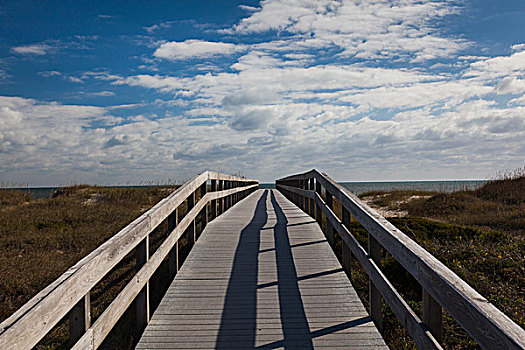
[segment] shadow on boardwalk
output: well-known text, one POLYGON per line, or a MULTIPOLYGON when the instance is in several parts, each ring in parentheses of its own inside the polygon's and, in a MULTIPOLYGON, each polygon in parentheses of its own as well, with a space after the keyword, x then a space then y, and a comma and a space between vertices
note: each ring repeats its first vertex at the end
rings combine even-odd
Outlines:
MULTIPOLYGON (((288 230, 288 221, 283 210, 277 201, 272 190, 271 202, 276 218, 276 223, 273 230, 278 281, 261 285, 257 285, 258 269, 258 254, 270 249, 259 250, 261 231, 270 229, 263 228, 268 221, 267 206, 268 189, 266 190, 258 201, 251 221, 242 231, 235 253, 234 262, 226 294, 219 332, 217 338, 216 349, 230 349, 234 343, 236 348, 251 349, 256 348, 257 321, 257 290, 277 285, 280 321, 283 339, 263 345, 257 347, 257 349, 273 349, 278 348, 293 349, 314 349, 312 339, 370 322, 369 317, 365 317, 321 329, 311 332, 305 312, 298 282, 306 278, 313 278, 340 271, 340 269, 298 278, 297 272, 292 255, 292 246, 290 242, 288 230)), ((324 241, 316 241, 295 245, 300 246, 320 243, 324 241)))

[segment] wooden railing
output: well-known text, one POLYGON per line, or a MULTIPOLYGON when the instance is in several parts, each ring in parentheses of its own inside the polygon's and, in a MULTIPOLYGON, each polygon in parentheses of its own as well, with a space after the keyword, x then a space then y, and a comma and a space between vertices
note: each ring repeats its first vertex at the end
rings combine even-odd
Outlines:
POLYGON ((199 214, 202 226, 206 225, 208 218, 207 210, 210 206, 212 220, 234 204, 258 188, 258 181, 207 171, 193 178, 120 231, 99 247, 68 270, 54 282, 40 292, 11 316, 0 324, 0 349, 29 349, 36 345, 61 319, 69 314, 70 341, 74 349, 96 349, 135 299, 137 313, 137 324, 139 331, 144 328, 149 321, 149 279, 161 264, 168 256, 170 276, 174 276, 179 268, 178 257, 178 240, 187 231, 190 246, 196 241, 195 220, 199 214), (133 249, 136 253, 137 272, 134 276, 92 325, 90 321, 90 290, 133 249), (154 253, 150 256, 149 247, 149 234, 167 218, 170 233, 154 253), (188 211, 181 221, 177 222, 177 208, 186 201, 188 211), (200 200, 195 204, 195 192, 200 190, 200 200), (206 191, 210 180, 211 192, 206 191))
POLYGON ((442 307, 467 331, 480 346, 486 349, 525 349, 525 331, 483 297, 438 260, 350 192, 324 174, 312 170, 303 174, 293 175, 276 181, 276 188, 321 224, 323 214, 326 219, 326 239, 332 244, 335 230, 343 241, 342 266, 349 275, 351 257, 354 255, 369 276, 369 297, 370 315, 377 327, 381 330, 381 299, 384 299, 420 349, 442 349, 440 344, 442 333, 442 307), (387 250, 423 287, 423 321, 419 318, 388 280, 379 267, 382 247, 387 250), (368 250, 361 246, 349 230, 351 214, 368 232, 368 250), (342 207, 341 219, 333 212, 333 197, 338 200, 342 207), (325 201, 321 193, 325 192, 325 201))

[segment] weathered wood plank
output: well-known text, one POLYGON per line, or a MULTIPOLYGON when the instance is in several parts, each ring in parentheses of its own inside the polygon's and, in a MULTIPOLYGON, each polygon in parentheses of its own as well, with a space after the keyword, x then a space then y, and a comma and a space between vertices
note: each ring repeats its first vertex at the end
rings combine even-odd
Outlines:
POLYGON ((399 263, 421 283, 422 287, 484 348, 497 349, 520 349, 525 348, 525 331, 499 310, 443 264, 363 202, 355 195, 328 177, 314 169, 303 174, 294 175, 277 180, 278 184, 312 177, 336 197, 350 212, 399 263))
POLYGON ((355 237, 351 235, 347 228, 328 207, 324 205, 324 202, 320 196, 316 194, 316 200, 318 204, 324 212, 327 218, 331 222, 335 229, 340 235, 345 245, 349 247, 353 254, 360 263, 374 284, 408 333, 415 341, 418 346, 423 349, 442 349, 438 342, 432 336, 424 324, 404 300, 391 284, 364 248, 360 245, 355 237))
MULTIPOLYGON (((54 282, 39 293, 10 317, 0 324, 0 349, 28 349, 34 346, 61 319, 88 293, 92 287, 126 255, 133 249, 159 224, 182 203, 189 193, 193 193, 202 183, 208 180, 210 173, 206 172, 195 177, 168 196, 116 234, 94 251, 73 266, 54 282)), ((239 179, 242 183, 255 183, 250 188, 258 186, 253 180, 239 179)), ((221 174, 214 173, 210 176, 221 177, 221 174)), ((214 198, 219 198, 219 194, 214 198)))
POLYGON ((259 345, 286 340, 297 341, 296 345, 312 344, 317 347, 316 342, 328 346, 356 344, 365 344, 364 348, 387 348, 367 314, 316 222, 275 191, 258 191, 214 220, 210 222, 183 265, 152 318, 137 348, 168 347, 229 348, 231 344, 243 348, 259 345))

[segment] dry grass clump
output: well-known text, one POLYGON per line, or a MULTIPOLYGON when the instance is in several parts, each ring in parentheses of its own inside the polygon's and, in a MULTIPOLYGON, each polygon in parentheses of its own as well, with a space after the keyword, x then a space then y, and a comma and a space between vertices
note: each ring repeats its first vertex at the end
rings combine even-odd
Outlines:
POLYGON ((0 265, 2 269, 0 275, 0 321, 5 319, 46 286, 57 278, 70 267, 172 191, 174 187, 116 188, 94 187, 81 185, 59 189, 52 199, 31 200, 28 194, 20 191, 0 190, 0 265))
MULTIPOLYGON (((388 218, 392 223, 442 262, 519 325, 525 328, 525 173, 521 170, 498 179, 493 180, 477 190, 435 194, 400 191, 362 194, 361 197, 369 196, 369 203, 375 206, 408 213, 408 217, 388 218), (412 200, 406 200, 414 196, 421 196, 412 200)), ((416 312, 421 315, 421 287, 414 278, 387 253, 383 252, 381 267, 385 274, 416 312)), ((388 307, 384 305, 383 310, 385 339, 391 348, 400 349, 415 349, 415 344, 408 336, 388 307)), ((447 349, 475 349, 479 348, 449 315, 444 313, 444 338, 443 343, 447 349)), ((366 307, 368 295, 368 279, 363 269, 354 260, 352 274, 353 283, 366 307)), ((356 236, 363 246, 367 246, 367 231, 356 222, 352 222, 351 232, 356 236)), ((341 250, 336 245, 336 253, 341 250)))

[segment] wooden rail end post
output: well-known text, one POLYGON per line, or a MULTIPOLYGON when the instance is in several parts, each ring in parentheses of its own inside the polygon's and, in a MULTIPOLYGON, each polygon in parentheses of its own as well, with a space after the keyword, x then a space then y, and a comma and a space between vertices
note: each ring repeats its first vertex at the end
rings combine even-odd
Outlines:
MULTIPOLYGON (((371 279, 369 279, 369 300, 370 314, 371 318, 374 322, 380 333, 382 333, 382 298, 380 293, 373 283, 371 279)), ((381 256, 381 246, 373 236, 369 232, 368 237, 368 249, 370 258, 376 263, 378 267, 380 266, 381 256)))
MULTIPOLYGON (((342 266, 348 277, 350 281, 351 279, 351 261, 352 257, 351 252, 348 246, 343 241, 342 244, 342 266)), ((342 222, 345 227, 350 231, 350 225, 351 217, 349 212, 343 205, 342 207, 342 222)))
POLYGON ((436 302, 434 298, 423 288, 422 298, 423 304, 423 321, 432 334, 436 340, 440 343, 442 342, 442 308, 440 304, 436 302))
MULTIPOLYGON (((217 200, 212 200, 211 203, 211 218, 212 220, 216 218, 217 216, 217 200)), ((213 192, 217 191, 217 180, 211 180, 211 192, 213 192)))
MULTIPOLYGON (((150 318, 149 301, 149 280, 145 285, 143 289, 139 292, 136 298, 136 308, 137 330, 137 335, 141 334, 149 322, 150 318)), ((138 271, 149 259, 149 234, 137 245, 136 252, 136 265, 138 271)))
MULTIPOLYGON (((201 222, 201 229, 199 233, 199 237, 201 235, 204 230, 207 224, 208 216, 207 205, 205 205, 203 209, 202 208, 200 216, 201 222)), ((207 190, 207 182, 205 181, 200 187, 200 196, 201 200, 206 194, 207 190)))
MULTIPOLYGON (((332 246, 333 248, 334 240, 334 230, 332 225, 327 219, 326 221, 326 236, 328 241, 331 247, 332 246)), ((327 207, 333 210, 333 197, 327 190, 326 192, 326 203, 327 207)))
POLYGON ((69 313, 69 342, 70 346, 74 345, 84 334, 88 330, 90 326, 91 319, 90 308, 90 293, 88 292, 71 310, 69 313))
MULTIPOLYGON (((179 269, 178 254, 178 239, 173 247, 170 251, 168 256, 169 272, 169 276, 170 280, 174 278, 179 269)), ((178 207, 168 216, 168 231, 170 235, 178 224, 178 207)))

